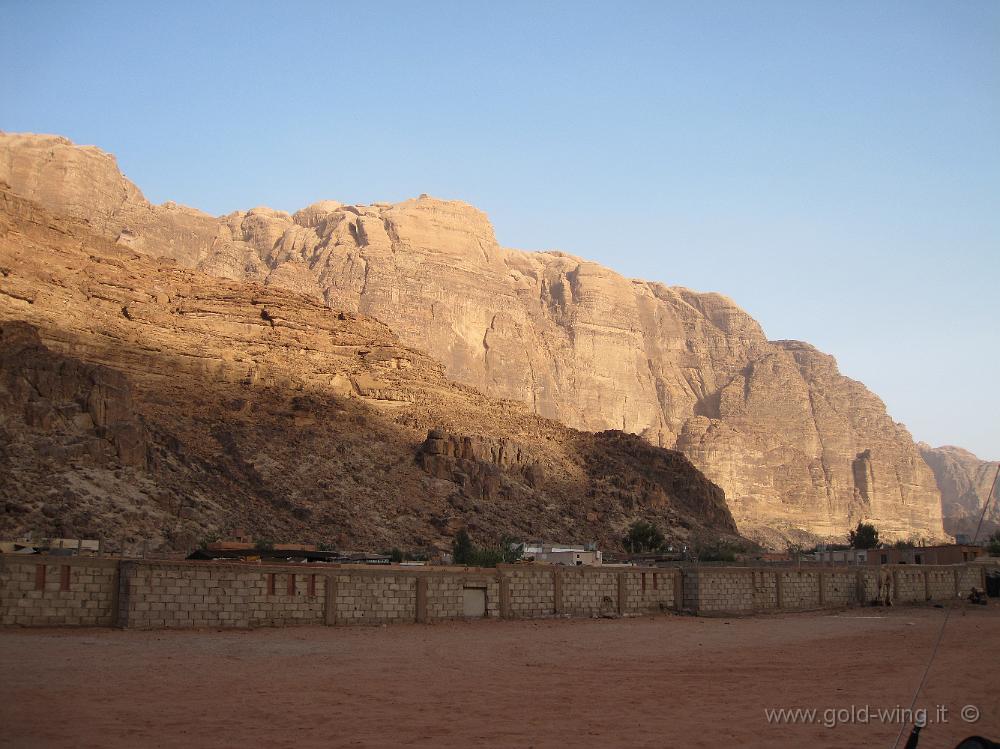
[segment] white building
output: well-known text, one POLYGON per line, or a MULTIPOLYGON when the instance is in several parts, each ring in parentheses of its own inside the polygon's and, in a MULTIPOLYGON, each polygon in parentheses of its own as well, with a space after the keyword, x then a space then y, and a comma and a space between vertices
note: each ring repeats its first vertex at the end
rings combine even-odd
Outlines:
POLYGON ((525 543, 522 560, 573 566, 596 566, 602 564, 602 552, 589 545, 554 545, 538 543, 525 543))

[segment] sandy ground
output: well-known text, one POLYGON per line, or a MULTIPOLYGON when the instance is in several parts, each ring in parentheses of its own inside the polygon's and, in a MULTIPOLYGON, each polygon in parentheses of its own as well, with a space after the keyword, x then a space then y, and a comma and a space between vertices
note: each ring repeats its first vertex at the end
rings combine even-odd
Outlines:
MULTIPOLYGON (((899 723, 822 725, 839 717, 823 711, 908 707, 939 631, 944 609, 899 608, 728 619, 663 616, 639 619, 518 622, 487 621, 366 628, 311 628, 245 631, 153 632, 98 630, 0 630, 0 746, 7 747, 469 747, 666 747, 689 746, 892 747, 899 723), (816 723, 780 725, 767 722, 765 708, 818 708, 816 723)), ((920 701, 937 720, 936 705, 947 707, 946 720, 925 729, 920 747, 950 747, 975 732, 1000 740, 1000 604, 954 610, 920 701), (975 705, 982 717, 973 725, 959 716, 965 705, 975 705)))

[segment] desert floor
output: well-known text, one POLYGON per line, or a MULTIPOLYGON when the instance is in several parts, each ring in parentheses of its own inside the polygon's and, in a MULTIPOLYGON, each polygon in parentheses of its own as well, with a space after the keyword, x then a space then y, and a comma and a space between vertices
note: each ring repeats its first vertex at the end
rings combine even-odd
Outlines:
MULTIPOLYGON (((940 608, 897 608, 728 619, 663 616, 618 620, 487 621, 363 628, 294 628, 246 631, 0 630, 0 747, 469 747, 670 747, 689 746, 892 747, 900 724, 876 720, 825 727, 844 711, 909 706, 946 612, 940 608), (818 708, 817 723, 791 726, 768 723, 765 708, 818 708)), ((951 747, 970 733, 1000 739, 1000 603, 954 609, 920 700, 935 722, 938 704, 947 707, 946 721, 931 725, 923 732, 920 747, 951 747), (982 716, 974 725, 962 720, 959 713, 971 704, 982 716)))

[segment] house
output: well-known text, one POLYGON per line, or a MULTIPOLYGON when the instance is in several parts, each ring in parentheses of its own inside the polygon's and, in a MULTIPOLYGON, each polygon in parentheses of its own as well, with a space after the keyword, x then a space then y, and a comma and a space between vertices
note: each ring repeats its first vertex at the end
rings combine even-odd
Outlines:
POLYGON ((526 543, 524 547, 522 559, 528 561, 574 566, 596 566, 601 565, 603 561, 602 552, 596 549, 596 544, 580 545, 558 545, 539 543, 526 543))
POLYGON ((626 555, 626 561, 631 565, 648 567, 653 566, 670 566, 684 560, 686 552, 682 551, 661 551, 626 555))
POLYGON ((820 546, 811 556, 811 560, 818 563, 829 564, 837 564, 856 565, 867 564, 873 551, 878 550, 856 549, 851 548, 843 549, 828 549, 824 546, 820 546))
POLYGON ((925 546, 902 548, 889 547, 869 550, 868 555, 868 564, 918 564, 940 565, 961 564, 969 562, 984 554, 985 550, 981 547, 961 544, 948 544, 950 545, 925 546))
POLYGON ((53 556, 98 556, 101 551, 101 541, 93 539, 54 538, 31 540, 26 538, 18 541, 6 541, 0 542, 0 553, 46 553, 53 556))

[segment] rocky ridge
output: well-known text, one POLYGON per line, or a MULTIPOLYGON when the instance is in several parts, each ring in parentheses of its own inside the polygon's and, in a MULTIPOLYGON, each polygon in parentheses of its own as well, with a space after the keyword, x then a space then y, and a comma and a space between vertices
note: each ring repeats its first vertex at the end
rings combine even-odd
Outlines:
POLYGON ((152 257, 94 230, 93 223, 57 215, 0 186, 0 536, 32 532, 61 536, 104 537, 111 547, 183 549, 241 526, 258 538, 319 542, 343 548, 447 548, 452 533, 464 526, 483 541, 507 535, 616 544, 634 518, 654 519, 678 542, 737 537, 723 494, 679 453, 632 444, 624 435, 582 433, 532 414, 520 404, 492 398, 447 379, 439 362, 403 344, 385 324, 358 312, 338 310, 286 288, 214 278, 169 259, 152 257), (464 447, 451 464, 430 465, 424 457, 439 433, 464 447))
POLYGON ((997 473, 998 461, 982 461, 971 452, 954 446, 931 447, 925 443, 919 443, 921 453, 933 471, 942 494, 943 517, 945 530, 952 535, 961 534, 973 539, 982 517, 979 540, 986 538, 1000 529, 1000 489, 995 489, 991 498, 990 491, 997 473), (983 514, 984 504, 988 500, 990 505, 983 514))
POLYGON ((294 290, 336 308, 374 317, 390 325, 406 346, 425 351, 443 364, 447 376, 497 397, 524 402, 537 414, 592 432, 611 428, 640 435, 652 444, 683 451, 708 477, 725 489, 730 509, 742 532, 777 546, 793 539, 840 538, 860 519, 875 521, 886 538, 942 539, 941 496, 933 474, 904 426, 891 420, 882 401, 860 383, 840 375, 833 358, 800 341, 769 341, 758 323, 725 296, 626 278, 597 264, 561 252, 525 252, 501 247, 485 214, 464 203, 423 197, 396 204, 348 205, 326 200, 292 214, 261 207, 216 218, 185 209, 151 206, 119 172, 111 156, 83 148, 95 181, 115 188, 88 192, 86 179, 45 179, 62 163, 82 160, 78 147, 50 136, 0 137, 0 176, 18 192, 75 215, 106 217, 91 223, 106 237, 137 251, 170 258, 217 276, 294 290), (183 215, 184 230, 174 228, 183 215))

